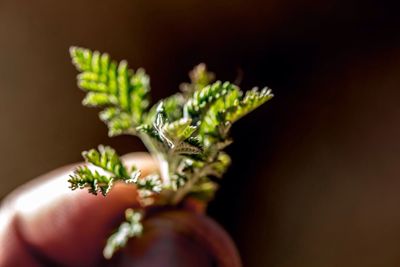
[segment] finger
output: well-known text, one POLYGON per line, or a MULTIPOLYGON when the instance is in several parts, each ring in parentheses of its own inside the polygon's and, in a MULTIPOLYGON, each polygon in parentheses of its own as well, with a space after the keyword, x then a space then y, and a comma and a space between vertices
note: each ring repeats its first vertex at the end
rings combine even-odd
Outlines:
MULTIPOLYGON (((106 266, 116 266, 123 267, 136 266, 157 267, 161 266, 166 267, 208 267, 215 266, 213 263, 213 258, 206 247, 202 243, 197 241, 192 233, 188 231, 188 227, 178 221, 167 219, 163 217, 163 212, 152 215, 144 221, 144 230, 143 235, 139 238, 135 238, 131 239, 126 248, 115 256, 113 260, 106 266)), ((183 211, 178 213, 183 217, 195 217, 192 212, 183 211)), ((167 211, 167 213, 175 214, 175 211, 167 211)))
MULTIPOLYGON (((216 266, 223 267, 240 267, 241 265, 239 254, 232 240, 225 230, 213 220, 203 215, 190 213, 179 211, 174 211, 161 214, 154 220, 164 221, 164 225, 168 221, 175 226, 181 234, 191 238, 195 242, 203 247, 215 261, 216 266)), ((159 226, 163 224, 159 222, 159 226)))
MULTIPOLYGON (((35 256, 48 261, 68 266, 95 266, 102 257, 102 249, 106 238, 115 226, 122 220, 125 209, 135 205, 137 197, 135 187, 122 184, 116 184, 107 197, 90 195, 84 190, 71 191, 67 185, 68 176, 76 165, 65 167, 47 174, 28 184, 11 195, 5 202, 2 213, 7 214, 9 228, 15 229, 19 233, 23 243, 32 251, 35 256)), ((130 165, 135 162, 138 168, 145 174, 155 170, 155 165, 151 157, 145 153, 135 153, 122 158, 130 165)), ((0 242, 4 238, 0 237, 0 242)))
POLYGON ((204 267, 212 266, 227 267, 240 267, 241 263, 237 249, 227 233, 214 221, 201 214, 179 210, 170 210, 168 211, 161 211, 147 218, 144 222, 144 232, 141 237, 130 240, 129 246, 124 249, 123 253, 116 255, 119 261, 112 262, 110 266, 129 266, 139 266, 156 267, 160 266, 177 267, 183 267, 188 266, 195 267, 199 266, 204 267))

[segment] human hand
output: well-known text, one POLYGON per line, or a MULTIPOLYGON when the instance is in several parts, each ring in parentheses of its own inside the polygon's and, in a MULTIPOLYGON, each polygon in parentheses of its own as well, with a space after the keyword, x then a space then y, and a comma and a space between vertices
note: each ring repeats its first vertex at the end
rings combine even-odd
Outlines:
MULTIPOLYGON (((3 201, 0 211, 0 267, 17 266, 134 266, 142 267, 159 266, 167 267, 178 266, 204 267, 213 265, 231 267, 240 266, 240 261, 236 249, 227 234, 215 223, 203 215, 188 211, 177 211, 163 212, 149 218, 144 222, 146 231, 142 237, 131 240, 128 248, 110 261, 103 260, 102 252, 106 239, 122 220, 125 209, 137 205, 137 193, 134 186, 122 184, 117 184, 107 197, 94 196, 84 191, 72 191, 68 189, 67 178, 76 165, 70 165, 51 172, 19 188, 3 201)), ((144 153, 134 153, 123 157, 127 165, 135 164, 145 174, 155 170, 156 166, 150 156, 144 153)))

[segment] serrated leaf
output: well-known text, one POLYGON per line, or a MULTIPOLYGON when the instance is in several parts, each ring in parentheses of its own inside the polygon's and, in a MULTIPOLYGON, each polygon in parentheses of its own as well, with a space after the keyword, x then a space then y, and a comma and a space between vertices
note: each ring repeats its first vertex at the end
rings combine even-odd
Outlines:
POLYGON ((163 105, 164 111, 168 121, 175 121, 181 118, 182 118, 183 112, 183 107, 185 100, 182 94, 178 93, 177 93, 160 101, 151 107, 151 108, 147 114, 146 117, 145 121, 147 124, 151 124, 154 120, 155 116, 156 116, 159 105, 163 105))
POLYGON ((119 109, 114 107, 110 107, 106 108, 102 111, 99 113, 99 117, 102 121, 107 122, 108 122, 119 115, 120 113, 119 109))
POLYGON ((229 92, 238 88, 236 86, 228 82, 220 83, 222 82, 218 81, 201 89, 195 92, 191 98, 189 98, 184 107, 185 117, 198 118, 201 122, 201 116, 199 119, 198 117, 208 110, 211 105, 222 97, 229 93, 229 92))
POLYGON ((251 90, 246 92, 245 96, 244 97, 238 104, 238 105, 237 109, 233 111, 228 113, 227 118, 228 121, 234 122, 246 115, 255 109, 269 100, 274 96, 269 88, 265 88, 260 91, 259 92, 258 88, 254 88, 251 90))
POLYGON ((136 134, 131 130, 138 126, 143 120, 149 104, 149 78, 141 68, 135 73, 133 70, 129 69, 126 61, 122 61, 118 63, 110 60, 108 54, 102 54, 97 51, 93 52, 87 49, 76 47, 70 49, 71 56, 74 64, 81 73, 78 76, 78 83, 79 87, 88 93, 83 101, 84 105, 95 107, 111 106, 116 109, 119 116, 114 116, 112 119, 108 116, 102 114, 103 119, 108 125, 110 135, 129 134, 136 134))
POLYGON ((174 150, 175 153, 182 154, 198 154, 202 153, 202 149, 197 146, 193 145, 190 143, 185 141, 185 142, 180 143, 174 150))
POLYGON ((117 177, 124 180, 130 178, 128 173, 121 161, 115 150, 110 147, 106 146, 99 145, 98 150, 92 149, 82 153, 85 161, 101 168, 113 174, 117 177))
POLYGON ((128 114, 124 113, 119 113, 119 115, 114 117, 108 121, 109 131, 109 136, 115 136, 123 134, 136 134, 136 132, 134 128, 132 128, 132 122, 131 118, 128 114))
POLYGON ((127 209, 125 212, 125 217, 126 221, 122 223, 116 232, 108 238, 107 243, 103 251, 103 254, 106 259, 110 259, 114 254, 118 250, 126 246, 127 243, 130 238, 137 237, 141 235, 143 231, 143 226, 141 222, 143 217, 142 213, 138 211, 134 211, 133 209, 127 209))
POLYGON ((117 100, 116 98, 107 94, 103 93, 89 92, 91 93, 88 93, 82 102, 84 106, 94 106, 92 107, 101 106, 112 105, 116 104, 117 100))
POLYGON ((81 166, 83 167, 78 167, 70 177, 68 181, 72 190, 88 188, 89 193, 96 195, 100 192, 104 195, 109 191, 112 186, 113 182, 113 177, 101 174, 97 171, 90 170, 87 166, 81 166))
POLYGON ((197 127, 191 125, 192 121, 190 118, 183 118, 181 119, 173 122, 166 125, 163 129, 168 136, 175 140, 183 140, 188 138, 196 131, 197 127))

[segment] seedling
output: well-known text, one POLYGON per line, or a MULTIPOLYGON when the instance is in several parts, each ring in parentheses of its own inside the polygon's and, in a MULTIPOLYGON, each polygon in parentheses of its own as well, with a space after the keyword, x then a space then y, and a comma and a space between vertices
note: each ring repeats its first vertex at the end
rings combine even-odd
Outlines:
POLYGON ((143 230, 142 221, 149 206, 177 206, 188 196, 206 203, 212 198, 217 187, 217 178, 221 178, 231 162, 229 155, 222 150, 233 142, 228 135, 232 124, 273 97, 270 89, 266 88, 260 90, 256 88, 243 93, 238 86, 228 82, 214 81, 214 74, 207 71, 205 64, 197 65, 190 73, 190 83, 181 84, 181 91, 150 106, 150 79, 143 69, 130 70, 126 61, 117 62, 110 59, 108 54, 77 47, 71 47, 70 52, 74 64, 79 72, 78 79, 78 86, 87 93, 82 105, 103 108, 98 117, 108 125, 109 136, 126 135, 134 135, 140 138, 159 165, 159 171, 143 177, 137 168, 127 168, 112 148, 103 145, 82 153, 87 165, 78 167, 70 177, 69 181, 71 190, 87 188, 94 195, 101 194, 106 196, 116 182, 120 182, 135 185, 138 191, 140 208, 126 210, 126 220, 109 238, 103 252, 105 258, 110 258, 119 249, 125 246, 129 238, 140 236, 143 230))

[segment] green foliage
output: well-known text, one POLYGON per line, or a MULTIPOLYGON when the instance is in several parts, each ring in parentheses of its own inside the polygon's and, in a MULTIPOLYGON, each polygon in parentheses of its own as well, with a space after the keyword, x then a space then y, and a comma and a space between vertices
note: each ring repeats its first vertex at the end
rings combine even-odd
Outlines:
POLYGON ((151 196, 160 192, 160 179, 157 180, 154 176, 150 181, 148 177, 140 178, 140 172, 134 166, 130 172, 126 169, 117 153, 112 148, 100 145, 97 150, 93 149, 82 153, 86 163, 93 165, 95 167, 83 166, 77 168, 68 181, 72 190, 79 189, 88 188, 89 192, 95 195, 100 193, 104 196, 108 194, 115 182, 119 181, 129 184, 135 184, 141 195, 151 196))
POLYGON ((106 259, 110 259, 116 251, 126 246, 129 239, 133 237, 140 236, 143 230, 143 226, 141 222, 143 216, 141 212, 135 211, 131 209, 127 209, 125 213, 125 217, 126 221, 121 224, 117 231, 108 238, 107 243, 103 251, 103 254, 106 259))
POLYGON ((270 89, 266 88, 265 88, 260 91, 259 92, 258 88, 254 88, 251 90, 246 92, 244 98, 237 101, 237 107, 231 111, 227 113, 227 117, 226 119, 231 122, 234 122, 241 118, 261 105, 272 98, 273 96, 270 89))
POLYGON ((140 221, 148 205, 176 205, 189 195, 203 201, 209 201, 217 188, 216 178, 221 178, 231 163, 230 157, 222 150, 232 142, 229 134, 232 124, 273 97, 268 87, 261 90, 254 88, 244 94, 237 85, 228 82, 214 81, 214 74, 207 71, 205 64, 198 65, 189 73, 190 83, 181 84, 181 91, 149 107, 149 78, 142 69, 135 71, 129 69, 125 61, 117 62, 110 59, 108 55, 82 48, 72 47, 71 52, 72 61, 80 72, 78 76, 78 84, 87 94, 83 101, 84 105, 102 108, 100 119, 107 123, 110 135, 129 134, 140 137, 152 155, 159 162, 159 171, 142 177, 137 169, 128 170, 113 149, 101 146, 83 153, 84 160, 92 166, 78 167, 69 180, 72 189, 88 188, 92 194, 101 193, 105 195, 110 191, 114 183, 119 182, 133 184, 138 188, 140 208, 138 213, 127 210, 127 221, 123 223, 115 234, 111 236, 104 251, 104 255, 108 258, 118 249, 124 246, 129 238, 140 235, 142 227, 140 221))
POLYGON ((100 145, 98 150, 92 149, 88 151, 83 152, 82 154, 86 162, 90 163, 103 169, 111 173, 117 177, 120 177, 125 180, 130 178, 128 172, 122 163, 119 157, 116 153, 112 148, 100 145))
POLYGON ((108 175, 104 175, 100 174, 97 170, 90 170, 88 167, 84 166, 82 167, 78 167, 68 181, 72 190, 79 189, 88 188, 89 192, 95 195, 100 192, 105 196, 111 189, 113 184, 114 178, 108 175))
POLYGON ((134 128, 142 122, 143 115, 149 104, 149 94, 150 89, 149 78, 142 68, 135 72, 129 68, 126 61, 117 62, 110 59, 107 53, 102 54, 97 51, 93 52, 87 49, 76 47, 71 47, 70 52, 73 62, 77 69, 82 73, 78 75, 78 84, 80 88, 87 92, 87 94, 83 101, 83 105, 97 107, 105 107, 104 111, 100 114, 100 118, 108 124, 110 136, 122 134, 134 133, 134 128))
POLYGON ((236 86, 228 82, 223 82, 218 81, 210 85, 204 87, 194 92, 192 96, 187 101, 184 107, 185 117, 199 118, 205 112, 209 109, 211 105, 219 100, 225 96, 225 95, 234 90, 238 90, 236 86))

